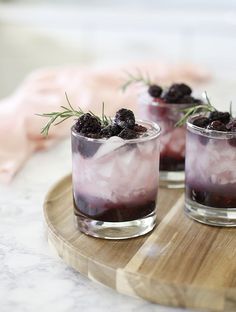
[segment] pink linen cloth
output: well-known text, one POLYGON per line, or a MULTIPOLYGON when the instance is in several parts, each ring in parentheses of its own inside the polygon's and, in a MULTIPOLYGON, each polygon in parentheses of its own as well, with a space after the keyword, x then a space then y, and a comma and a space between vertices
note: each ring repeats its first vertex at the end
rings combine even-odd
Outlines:
POLYGON ((36 116, 35 114, 60 110, 61 105, 68 106, 65 97, 66 91, 71 103, 75 108, 79 106, 85 111, 91 110, 97 114, 101 113, 102 102, 104 102, 106 115, 111 116, 121 107, 127 107, 136 110, 137 94, 137 86, 133 86, 124 93, 120 90, 120 86, 124 83, 126 76, 124 70, 134 73, 138 67, 143 73, 148 72, 154 82, 165 84, 178 81, 190 82, 192 86, 210 79, 209 74, 203 69, 190 65, 178 65, 173 66, 161 63, 152 63, 143 65, 132 65, 108 69, 94 69, 82 67, 70 67, 39 70, 28 76, 14 93, 14 94, 0 101, 0 181, 9 182, 24 163, 35 151, 48 148, 61 139, 69 135, 70 131, 70 126, 73 121, 73 119, 59 125, 51 128, 48 138, 43 137, 40 132, 47 119, 36 116))

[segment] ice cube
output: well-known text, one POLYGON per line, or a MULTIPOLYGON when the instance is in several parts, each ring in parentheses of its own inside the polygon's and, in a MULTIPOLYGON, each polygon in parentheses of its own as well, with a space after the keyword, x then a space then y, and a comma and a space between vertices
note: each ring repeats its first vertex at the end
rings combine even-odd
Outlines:
POLYGON ((230 171, 224 171, 219 174, 217 176, 216 174, 212 174, 210 178, 212 183, 214 184, 225 185, 223 184, 228 184, 234 182, 234 178, 232 172, 230 171))
POLYGON ((156 146, 156 145, 155 141, 152 140, 148 142, 139 143, 138 146, 139 150, 142 156, 143 155, 151 155, 154 150, 156 146))
POLYGON ((153 162, 150 162, 150 160, 143 160, 142 162, 134 174, 133 179, 133 183, 134 189, 143 187, 145 185, 147 189, 150 184, 153 188, 153 185, 155 185, 155 180, 157 184, 158 171, 158 167, 157 163, 155 168, 153 165, 153 162))
POLYGON ((131 146, 120 155, 118 156, 118 160, 121 164, 122 162, 122 166, 125 170, 129 170, 129 167, 126 166, 132 166, 134 162, 136 162, 137 161, 136 156, 137 149, 135 147, 131 146))
POLYGON ((107 161, 107 162, 100 165, 96 167, 96 175, 98 174, 100 176, 104 178, 110 178, 112 176, 115 165, 115 161, 114 161, 110 160, 112 161, 107 161))
POLYGON ((121 138, 114 136, 105 141, 98 150, 96 154, 94 155, 94 159, 98 159, 103 157, 108 154, 109 154, 118 148, 126 144, 125 140, 124 140, 121 138))

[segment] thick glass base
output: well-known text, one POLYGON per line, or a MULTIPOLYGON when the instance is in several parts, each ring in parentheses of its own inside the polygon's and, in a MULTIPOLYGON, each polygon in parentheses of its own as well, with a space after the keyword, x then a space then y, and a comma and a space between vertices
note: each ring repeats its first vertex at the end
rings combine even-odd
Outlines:
POLYGON ((185 175, 184 171, 160 171, 160 187, 169 188, 184 188, 185 186, 185 175))
POLYGON ((202 223, 214 226, 231 227, 236 227, 236 208, 221 208, 205 206, 197 203, 198 202, 193 201, 190 199, 186 198, 185 203, 185 211, 186 215, 195 220, 202 223))
POLYGON ((91 219, 86 216, 79 214, 75 216, 77 225, 79 230, 84 233, 91 236, 99 238, 108 239, 126 239, 140 236, 145 234, 151 231, 155 227, 156 223, 156 213, 154 212, 141 219, 131 221, 121 222, 105 222, 91 219))

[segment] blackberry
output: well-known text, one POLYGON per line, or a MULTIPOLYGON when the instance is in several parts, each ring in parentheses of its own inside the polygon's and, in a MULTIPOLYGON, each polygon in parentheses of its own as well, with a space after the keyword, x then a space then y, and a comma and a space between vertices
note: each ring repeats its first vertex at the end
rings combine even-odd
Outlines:
POLYGON ((209 118, 210 122, 215 121, 220 121, 224 123, 225 124, 227 124, 230 120, 230 114, 227 112, 214 111, 210 113, 209 118))
POLYGON ((203 128, 206 128, 209 124, 210 122, 208 118, 206 117, 198 117, 194 119, 192 123, 193 123, 193 125, 203 128))
POLYGON ((123 129, 118 136, 119 137, 123 139, 129 140, 130 139, 134 139, 138 137, 138 135, 134 130, 126 128, 127 129, 123 129))
POLYGON ((199 105, 201 105, 203 103, 201 99, 195 98, 193 98, 194 102, 194 104, 199 105))
POLYGON ((119 126, 115 124, 111 124, 113 125, 109 125, 105 127, 101 130, 101 136, 104 137, 109 138, 113 136, 117 136, 121 131, 123 129, 119 126))
POLYGON ((232 132, 236 132, 236 119, 233 119, 227 124, 226 125, 227 130, 232 132))
POLYGON ((182 93, 177 89, 173 88, 172 89, 170 88, 169 90, 165 92, 162 99, 167 103, 177 103, 180 99, 182 97, 182 93))
POLYGON ((178 103, 183 104, 195 104, 195 99, 191 96, 189 95, 185 95, 179 99, 178 102, 178 103))
POLYGON ((192 92, 191 88, 185 84, 183 83, 179 83, 181 84, 175 84, 171 85, 168 91, 167 91, 163 97, 164 101, 168 103, 178 103, 182 97, 187 96, 189 96, 192 92))
POLYGON ((95 139, 99 139, 102 138, 101 134, 99 133, 86 133, 86 137, 95 139))
POLYGON ((137 124, 136 123, 133 129, 135 132, 140 132, 138 133, 142 132, 140 133, 145 132, 147 131, 147 128, 141 125, 137 124))
POLYGON ((128 128, 132 129, 134 127, 135 123, 135 118, 134 113, 130 110, 123 108, 116 112, 116 113, 114 121, 115 123, 116 124, 122 128, 128 128))
POLYGON ((183 95, 191 95, 192 91, 192 89, 187 85, 183 83, 179 84, 175 84, 181 91, 183 95))
MULTIPOLYGON (((88 158, 93 157, 102 144, 103 143, 92 141, 90 141, 85 138, 80 138, 80 139, 73 142, 72 143, 72 147, 73 151, 78 152, 85 158, 88 158)), ((87 138, 87 135, 86 136, 87 138)))
POLYGON ((92 134, 99 133, 101 129, 101 124, 99 120, 95 117, 90 114, 91 113, 87 113, 85 114, 84 114, 80 117, 78 119, 75 125, 75 130, 80 133, 85 135, 88 134, 92 134))
POLYGON ((148 89, 148 91, 149 95, 153 97, 154 98, 159 98, 161 95, 163 90, 160 86, 156 85, 150 85, 148 89))
POLYGON ((208 137, 203 135, 199 135, 199 140, 202 145, 207 145, 209 141, 209 138, 208 137))
POLYGON ((207 129, 211 130, 222 131, 227 131, 227 129, 224 123, 219 120, 214 120, 216 121, 212 121, 207 127, 207 129))

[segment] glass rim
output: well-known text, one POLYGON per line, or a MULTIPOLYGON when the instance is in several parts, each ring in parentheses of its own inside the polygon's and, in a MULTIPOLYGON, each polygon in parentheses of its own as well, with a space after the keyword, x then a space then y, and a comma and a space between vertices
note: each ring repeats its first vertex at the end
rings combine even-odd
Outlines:
MULTIPOLYGON (((191 107, 194 106, 194 103, 171 103, 159 102, 152 99, 150 103, 146 103, 146 105, 150 105, 158 107, 165 107, 178 109, 178 108, 182 109, 187 107, 191 107)), ((196 105, 198 105, 197 103, 196 105)))
MULTIPOLYGON (((194 98, 201 101, 203 103, 167 103, 161 100, 161 98, 155 98, 150 95, 146 89, 142 92, 140 92, 139 97, 141 99, 146 96, 146 100, 142 102, 141 100, 140 103, 140 104, 156 106, 172 108, 184 108, 191 107, 195 105, 204 104, 204 101, 202 101, 201 96, 202 95, 197 96, 196 98, 194 94, 193 94, 194 98)), ((192 93, 196 93, 194 92, 193 92, 192 93)))
MULTIPOLYGON (((136 123, 143 125, 141 124, 151 125, 151 127, 156 131, 152 134, 147 136, 139 137, 134 139, 126 140, 122 139, 129 144, 136 143, 145 142, 156 138, 160 136, 161 132, 161 128, 159 124, 155 122, 151 121, 143 120, 139 120, 139 119, 135 121, 137 122, 136 123)), ((75 137, 83 139, 87 141, 99 143, 104 143, 109 140, 106 138, 102 138, 96 139, 87 137, 80 134, 76 131, 75 130, 75 123, 71 128, 71 135, 73 135, 75 137)))
POLYGON ((213 130, 202 128, 198 126, 192 124, 191 121, 195 118, 202 116, 201 114, 197 114, 188 118, 186 122, 187 128, 189 130, 197 134, 211 138, 220 139, 227 139, 236 138, 236 132, 231 132, 223 131, 213 130))

